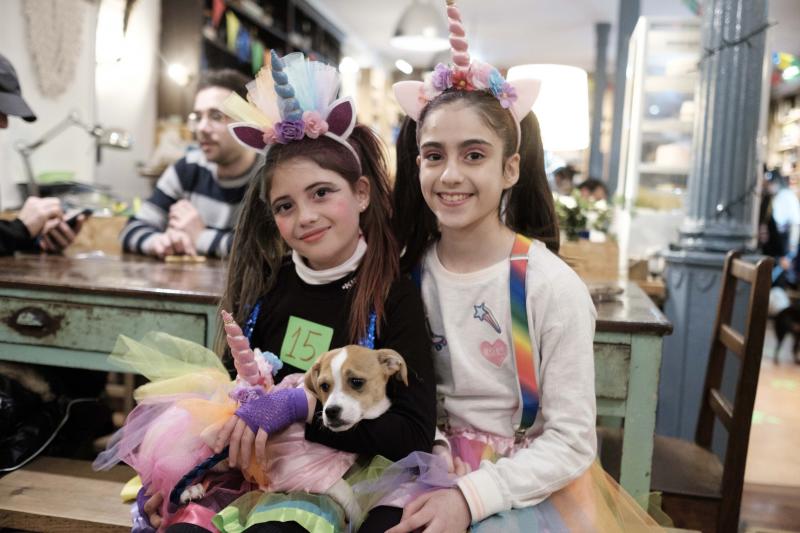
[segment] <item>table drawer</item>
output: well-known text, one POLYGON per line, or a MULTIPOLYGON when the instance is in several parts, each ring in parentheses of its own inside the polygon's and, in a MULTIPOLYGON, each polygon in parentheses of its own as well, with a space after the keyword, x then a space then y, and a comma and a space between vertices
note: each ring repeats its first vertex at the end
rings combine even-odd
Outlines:
POLYGON ((93 305, 63 301, 40 300, 21 298, 3 298, 0 302, 0 342, 43 346, 101 352, 111 352, 120 333, 138 340, 150 331, 163 331, 205 345, 207 322, 205 314, 182 313, 169 310, 145 309, 130 307, 106 305, 93 305))
POLYGON ((617 400, 623 400, 627 399, 630 361, 630 345, 626 344, 594 343, 595 367, 595 379, 596 397, 617 400))

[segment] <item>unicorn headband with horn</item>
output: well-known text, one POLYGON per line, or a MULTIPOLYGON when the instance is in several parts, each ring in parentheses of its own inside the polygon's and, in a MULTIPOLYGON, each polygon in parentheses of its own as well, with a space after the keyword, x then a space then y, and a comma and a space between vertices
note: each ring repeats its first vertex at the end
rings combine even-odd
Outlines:
POLYGON ((488 92, 498 99, 502 107, 508 109, 514 118, 517 131, 517 149, 519 149, 521 134, 519 123, 531 109, 538 95, 541 82, 535 79, 523 79, 512 81, 506 81, 497 69, 490 65, 476 60, 470 61, 466 37, 459 10, 454 0, 446 0, 450 43, 453 62, 451 65, 437 64, 433 72, 427 75, 424 81, 401 81, 393 85, 394 94, 400 106, 410 118, 417 122, 422 111, 429 102, 444 92, 450 90, 473 91, 482 90, 488 92))
POLYGON ((360 171, 360 158, 348 139, 355 126, 356 114, 353 100, 349 97, 336 99, 340 83, 339 73, 336 68, 317 61, 307 60, 301 52, 292 53, 280 58, 273 49, 271 53, 271 68, 262 68, 254 80, 247 84, 248 94, 246 100, 233 91, 221 105, 221 110, 237 121, 228 125, 230 133, 243 146, 264 154, 275 144, 284 144, 306 138, 316 139, 321 136, 328 137, 346 147, 356 160, 360 171))

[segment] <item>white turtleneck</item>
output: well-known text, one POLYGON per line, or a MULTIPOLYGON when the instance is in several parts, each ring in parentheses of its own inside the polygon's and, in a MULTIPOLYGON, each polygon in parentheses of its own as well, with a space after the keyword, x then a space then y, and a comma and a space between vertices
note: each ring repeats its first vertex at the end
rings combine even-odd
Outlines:
POLYGON ((313 270, 300 255, 296 251, 292 250, 292 257, 298 277, 305 282, 311 285, 322 285, 340 279, 353 272, 357 269, 367 249, 367 244, 363 237, 360 237, 356 248, 352 256, 342 264, 325 270, 313 270))

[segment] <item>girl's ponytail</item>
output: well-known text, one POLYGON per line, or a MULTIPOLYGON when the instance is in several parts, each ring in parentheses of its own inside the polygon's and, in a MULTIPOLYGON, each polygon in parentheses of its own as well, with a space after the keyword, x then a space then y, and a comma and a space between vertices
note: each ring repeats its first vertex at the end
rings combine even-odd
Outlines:
POLYGON ((553 198, 546 176, 543 150, 539 124, 534 114, 530 111, 520 123, 522 141, 520 147, 520 174, 518 182, 509 190, 504 213, 506 225, 518 233, 543 241, 552 252, 558 253, 560 245, 558 222, 555 210, 553 198))

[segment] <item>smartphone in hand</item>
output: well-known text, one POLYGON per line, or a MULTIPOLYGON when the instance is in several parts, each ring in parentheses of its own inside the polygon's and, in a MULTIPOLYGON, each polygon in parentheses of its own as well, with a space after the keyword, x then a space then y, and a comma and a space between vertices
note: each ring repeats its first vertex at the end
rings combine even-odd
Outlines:
POLYGON ((65 216, 65 221, 70 228, 74 229, 77 225, 79 216, 84 214, 84 219, 87 218, 93 214, 93 210, 90 208, 84 208, 84 209, 68 211, 65 216))

